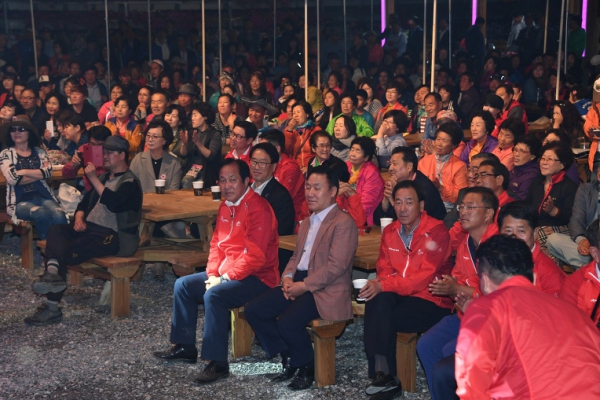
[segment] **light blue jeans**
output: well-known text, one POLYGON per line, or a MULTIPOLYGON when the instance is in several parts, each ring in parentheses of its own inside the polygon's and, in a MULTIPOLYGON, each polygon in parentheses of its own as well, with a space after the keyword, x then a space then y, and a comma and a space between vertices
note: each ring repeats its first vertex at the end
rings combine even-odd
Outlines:
POLYGON ((17 203, 15 211, 18 219, 33 222, 37 231, 39 238, 45 240, 49 229, 52 224, 67 224, 67 219, 65 214, 58 203, 51 199, 45 199, 40 197, 32 200, 17 203))

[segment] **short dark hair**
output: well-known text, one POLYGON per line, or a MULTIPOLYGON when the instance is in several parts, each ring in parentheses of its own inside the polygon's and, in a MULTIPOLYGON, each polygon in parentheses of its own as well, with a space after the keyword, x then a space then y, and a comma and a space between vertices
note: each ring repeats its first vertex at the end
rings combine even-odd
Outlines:
POLYGON ((77 114, 73 112, 68 112, 61 114, 60 123, 64 126, 66 126, 71 125, 75 127, 79 126, 82 132, 86 130, 86 128, 84 120, 77 114))
POLYGON ((366 137, 360 137, 355 138, 351 143, 351 147, 355 145, 359 145, 363 152, 365 157, 366 161, 369 161, 375 156, 376 148, 375 142, 370 138, 366 137))
POLYGON ((248 121, 235 121, 234 123, 234 127, 239 127, 243 129, 245 133, 246 139, 252 139, 252 140, 256 139, 257 135, 258 135, 258 131, 255 125, 248 121))
POLYGON ((468 194, 477 194, 481 196, 483 205, 490 208, 494 211, 493 217, 495 215, 499 206, 498 199, 492 190, 488 188, 475 186, 476 187, 466 188, 463 198, 468 194))
POLYGON ((25 112, 23 108, 19 102, 15 99, 7 99, 2 106, 3 107, 10 107, 15 109, 15 111, 14 115, 20 115, 25 114, 25 112))
POLYGON ((114 104, 115 108, 119 103, 119 102, 124 101, 127 105, 131 114, 134 110, 135 112, 134 103, 126 96, 122 95, 115 99, 114 104))
POLYGON ((550 142, 545 145, 541 148, 540 156, 542 156, 546 151, 550 150, 554 152, 559 160, 564 166, 563 171, 567 171, 574 162, 574 156, 572 150, 570 146, 562 142, 550 142))
POLYGON ((173 131, 169 124, 161 118, 153 118, 148 124, 144 130, 144 135, 145 137, 150 129, 158 128, 162 128, 163 139, 165 140, 165 144, 163 146, 164 150, 168 149, 174 139, 173 131))
POLYGON ((520 143, 525 144, 529 149, 531 154, 535 156, 537 160, 540 156, 540 152, 542 145, 541 141, 533 134, 527 134, 515 141, 515 146, 520 143))
POLYGON ((328 139, 330 143, 332 143, 332 139, 330 135, 325 131, 315 131, 309 140, 310 147, 312 148, 316 147, 316 143, 319 138, 321 137, 326 138, 328 139))
POLYGON ((260 143, 253 146, 250 153, 250 157, 253 157, 252 156, 256 150, 262 150, 267 153, 269 157, 272 164, 280 162, 279 161, 279 154, 276 149, 275 146, 270 143, 266 142, 268 143, 260 143))
POLYGON ((335 187, 337 189, 336 194, 337 196, 337 191, 339 191, 339 179, 337 175, 333 170, 333 169, 323 165, 318 165, 320 166, 315 167, 310 170, 306 179, 308 180, 309 177, 314 174, 323 175, 325 176, 329 186, 329 188, 335 187))
POLYGON ((98 125, 90 128, 88 132, 89 132, 89 137, 99 141, 105 141, 108 137, 112 135, 111 131, 106 127, 103 125, 98 125))
POLYGON ((441 125, 435 132, 435 137, 437 138, 438 133, 442 132, 447 134, 451 137, 451 142, 454 146, 458 146, 462 140, 463 136, 463 131, 459 128, 457 124, 453 122, 446 122, 441 125))
POLYGON ((209 104, 210 103, 202 102, 197 102, 193 104, 191 108, 191 112, 196 111, 200 114, 205 118, 208 125, 212 125, 215 121, 215 114, 212 108, 209 104))
POLYGON ((392 150, 392 155, 398 154, 402 154, 402 159, 404 163, 411 163, 412 167, 411 172, 414 173, 417 171, 418 165, 418 158, 413 148, 406 146, 398 146, 392 150))
MULTIPOLYGON (((308 103, 306 101, 300 100, 297 103, 292 106, 292 110, 297 107, 302 107, 303 111, 307 114, 308 118, 308 120, 314 121, 314 117, 312 111, 312 106, 308 103)), ((333 91, 331 92, 333 92, 337 94, 337 92, 333 91)), ((339 99, 337 103, 339 106, 339 99)))
POLYGON ((389 82, 386 88, 386 92, 390 89, 396 89, 401 96, 402 93, 404 88, 402 86, 399 82, 395 81, 390 81, 392 82, 389 82))
POLYGON ((71 93, 74 92, 78 92, 82 94, 86 97, 88 97, 88 92, 87 85, 84 84, 74 83, 71 89, 71 93))
POLYGON ((499 88, 504 88, 507 94, 513 96, 514 96, 514 92, 513 87, 509 84, 502 84, 495 90, 501 89, 499 88))
POLYGON ((235 98, 231 95, 227 93, 221 93, 218 97, 218 99, 225 97, 229 99, 230 103, 231 106, 234 107, 236 103, 235 98))
POLYGON ((495 127, 495 120, 491 113, 489 111, 481 110, 474 114, 472 119, 476 118, 477 117, 481 118, 484 122, 487 133, 489 136, 494 131, 495 127))
POLYGON ((438 101, 438 103, 442 102, 442 99, 439 93, 435 92, 430 92, 423 98, 426 99, 428 97, 434 97, 437 103, 438 101))
POLYGON ((401 110, 390 110, 383 115, 383 119, 387 118, 392 117, 395 124, 396 124, 399 133, 403 133, 407 131, 408 125, 408 119, 406 114, 401 110))
POLYGON ((486 166, 491 166, 494 176, 503 176, 503 181, 502 186, 504 190, 507 190, 508 188, 510 176, 509 172, 506 166, 500 162, 489 160, 484 160, 479 166, 479 168, 486 166))
POLYGON ((283 152, 285 148, 285 135, 280 130, 274 129, 270 129, 261 134, 261 139, 266 141, 277 147, 278 146, 281 150, 283 152))
POLYGON ((347 98, 351 99, 352 102, 354 107, 356 107, 358 103, 358 101, 357 96, 353 93, 343 93, 340 97, 340 104, 343 99, 347 98))
POLYGON ((344 125, 348 132, 348 137, 354 136, 357 134, 356 131, 356 125, 352 117, 344 115, 340 115, 335 121, 337 122, 338 119, 342 119, 344 121, 344 125))
POLYGON ((393 196, 395 197, 396 194, 398 190, 403 189, 412 189, 416 191, 418 201, 421 202, 421 201, 425 201, 425 194, 422 188, 419 184, 412 180, 405 180, 398 182, 393 189, 393 196))
POLYGON ((495 235, 482 243, 477 250, 475 255, 479 268, 479 274, 486 274, 495 284, 499 284, 512 276, 524 276, 533 283, 533 262, 531 250, 524 241, 504 235, 495 235))
POLYGON ((224 160, 220 169, 222 169, 226 166, 235 164, 238 168, 239 173, 242 180, 243 181, 244 181, 248 178, 250 178, 250 172, 248 164, 245 161, 237 159, 232 158, 228 158, 224 160))
POLYGON ((177 110, 180 123, 179 126, 181 127, 186 126, 187 122, 188 119, 184 108, 178 104, 173 104, 173 103, 168 105, 165 112, 165 116, 172 113, 173 111, 177 110))
POLYGON ((509 118, 501 123, 498 130, 506 130, 511 132, 514 137, 513 143, 515 143, 525 135, 525 127, 524 123, 520 120, 516 118, 509 118))
POLYGON ((515 201, 507 204, 501 207, 498 217, 497 223, 500 228, 503 227, 504 219, 509 216, 518 219, 526 221, 532 230, 538 227, 538 215, 536 211, 532 208, 530 204, 525 201, 515 201))

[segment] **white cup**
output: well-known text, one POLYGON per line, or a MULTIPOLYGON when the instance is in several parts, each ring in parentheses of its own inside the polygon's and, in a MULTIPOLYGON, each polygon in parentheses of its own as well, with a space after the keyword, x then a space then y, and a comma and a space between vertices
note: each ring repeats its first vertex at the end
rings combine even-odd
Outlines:
POLYGON ((202 189, 204 184, 203 180, 198 180, 200 181, 194 181, 193 184, 193 188, 196 189, 202 189))
POLYGON ((155 189, 157 194, 163 194, 165 189, 166 181, 163 179, 159 179, 155 180, 155 189))
POLYGON ((358 292, 367 284, 368 280, 369 279, 356 279, 352 281, 353 283, 353 285, 356 290, 356 294, 357 296, 356 300, 359 302, 364 302, 365 300, 366 299, 358 298, 358 292))
POLYGON ((221 201, 221 193, 220 186, 211 186, 211 190, 213 197, 213 201, 221 201))
POLYGON ((381 230, 383 231, 384 228, 393 222, 393 219, 391 218, 380 218, 380 222, 381 230))

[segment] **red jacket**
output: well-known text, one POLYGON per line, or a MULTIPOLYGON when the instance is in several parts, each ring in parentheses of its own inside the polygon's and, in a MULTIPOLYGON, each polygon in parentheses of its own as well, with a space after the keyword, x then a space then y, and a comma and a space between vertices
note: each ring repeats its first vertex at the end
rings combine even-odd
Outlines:
MULTIPOLYGON (((456 252, 455 266, 452 270, 452 274, 456 279, 458 284, 468 286, 475 289, 473 296, 482 295, 479 286, 479 280, 477 268, 475 262, 472 258, 469 250, 468 241, 471 235, 467 235, 462 237, 457 247, 456 252)), ((498 234, 498 227, 495 222, 488 226, 481 239, 480 243, 482 243, 494 235, 498 234)))
MULTIPOLYGON (((356 184, 356 192, 360 194, 362 198, 361 200, 364 212, 366 216, 368 225, 373 226, 373 215, 374 211, 382 200, 383 196, 385 183, 376 166, 372 162, 368 161, 361 166, 356 184)), ((351 176, 352 174, 352 165, 348 160, 346 163, 351 176)))
MULTIPOLYGON (((307 169, 310 159, 315 156, 310 146, 310 137, 316 132, 322 130, 318 125, 303 129, 302 134, 298 134, 298 128, 294 129, 294 134, 290 136, 293 144, 293 149, 291 157, 295 159, 301 169, 307 169)), ((290 135, 286 140, 286 148, 288 147, 288 143, 290 135)))
MULTIPOLYGON (((600 278, 597 273, 596 268, 596 260, 581 268, 566 278, 562 287, 559 297, 576 306, 585 313, 585 314, 590 319, 594 307, 600 295, 600 278)), ((596 312, 594 320, 594 324, 598 324, 600 320, 600 307, 596 312)))
POLYGON ((295 215, 295 220, 297 223, 309 215, 309 214, 304 215, 302 211, 303 205, 305 202, 305 180, 301 170, 297 163, 286 155, 281 153, 280 159, 274 172, 274 178, 287 189, 293 200, 295 215))
POLYGON ((248 148, 241 156, 237 157, 234 153, 235 150, 230 150, 224 157, 225 159, 230 158, 239 159, 245 162, 250 166, 250 154, 252 149, 252 145, 251 144, 248 148))
POLYGON ((509 118, 510 111, 515 107, 519 107, 523 109, 523 115, 521 119, 525 127, 525 133, 528 134, 528 120, 527 115, 524 109, 522 104, 512 99, 507 109, 498 115, 495 121, 496 122, 496 126, 491 136, 498 137, 499 129, 500 125, 509 118))
POLYGON ((566 278, 566 274, 556 264, 552 259, 542 252, 538 243, 535 243, 532 253, 534 265, 534 286, 538 288, 541 291, 554 297, 558 297, 564 282, 566 278))
POLYGON ((376 263, 377 279, 381 282, 383 291, 396 293, 403 296, 411 296, 418 297, 445 308, 452 308, 451 298, 431 295, 427 286, 433 281, 434 277, 449 273, 450 266, 447 262, 451 252, 448 233, 443 222, 428 216, 424 210, 421 214, 421 220, 413 235, 409 251, 398 234, 402 224, 397 219, 385 228, 382 234, 379 258, 376 263))
POLYGON ((496 291, 475 300, 469 305, 462 320, 456 348, 455 361, 455 374, 458 388, 456 393, 462 399, 600 399, 600 336, 596 327, 575 307, 560 299, 551 297, 534 289, 532 283, 522 276, 515 276, 504 281, 496 291))
MULTIPOLYGON (((65 165, 63 167, 61 172, 63 177, 68 179, 72 179, 77 177, 78 172, 80 168, 85 167, 81 164, 76 170, 73 165, 73 161, 71 160, 65 165)), ((87 175, 83 174, 84 187, 86 191, 92 190, 92 186, 87 175)), ((102 167, 96 167, 96 173, 98 177, 107 171, 102 167)), ((91 146, 91 144, 87 143, 79 147, 77 151, 83 154, 85 148, 91 146)))
POLYGON ((278 249, 279 239, 277 231, 277 222, 271 207, 267 201, 249 188, 237 205, 228 205, 223 201, 220 206, 215 229, 210 244, 210 251, 206 269, 207 276, 221 276, 225 274, 231 280, 242 280, 251 275, 258 277, 261 281, 270 287, 276 286, 279 282, 278 257, 278 249))

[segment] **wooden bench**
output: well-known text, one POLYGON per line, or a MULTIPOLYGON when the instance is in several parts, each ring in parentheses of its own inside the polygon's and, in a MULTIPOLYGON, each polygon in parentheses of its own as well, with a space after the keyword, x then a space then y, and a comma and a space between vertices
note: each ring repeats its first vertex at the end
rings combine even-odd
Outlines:
MULTIPOLYGON (((346 326, 348 321, 330 321, 319 319, 315 319, 308 324, 307 328, 309 331, 314 344, 314 358, 315 380, 317 387, 322 387, 335 384, 335 340, 343 331, 346 326)), ((249 356, 251 352, 252 341, 254 334, 244 315, 244 307, 231 309, 231 332, 232 354, 234 358, 245 356, 249 356)))
POLYGON ((179 254, 170 257, 168 261, 171 265, 174 273, 178 276, 182 276, 189 275, 195 273, 196 268, 206 266, 208 260, 209 252, 184 250, 179 254))
MULTIPOLYGON (((396 340, 396 366, 398 378, 401 382, 403 390, 410 392, 416 392, 416 358, 416 345, 419 334, 415 333, 406 333, 398 332, 396 340)), ((365 304, 352 301, 353 314, 358 317, 364 317, 365 304)))
POLYGON ((105 256, 106 257, 93 258, 79 265, 75 265, 66 267, 70 270, 69 277, 69 284, 78 286, 83 284, 83 274, 88 274, 101 279, 108 280, 111 282, 111 318, 126 317, 130 315, 130 280, 137 272, 141 264, 141 259, 134 257, 127 257, 105 256))
POLYGON ((8 222, 13 226, 13 230, 16 234, 20 236, 21 251, 22 257, 22 267, 26 269, 34 269, 33 240, 33 227, 31 223, 27 221, 21 221, 18 225, 14 225, 9 218, 8 222))

